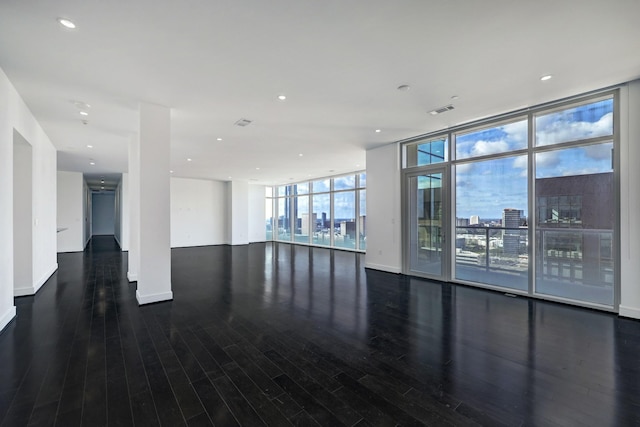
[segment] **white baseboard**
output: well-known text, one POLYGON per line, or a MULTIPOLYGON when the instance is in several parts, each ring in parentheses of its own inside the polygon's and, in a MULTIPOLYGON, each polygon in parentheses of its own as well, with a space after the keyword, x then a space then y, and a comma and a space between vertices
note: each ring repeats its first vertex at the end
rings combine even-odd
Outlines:
POLYGON ((35 282, 33 286, 29 286, 17 288, 14 288, 14 297, 27 296, 36 294, 37 292, 56 271, 58 269, 58 265, 56 262, 48 271, 35 282))
POLYGON ((158 302, 165 301, 169 301, 173 299, 173 295, 172 291, 165 292, 157 294, 146 295, 142 296, 138 290, 136 292, 136 298, 139 305, 143 305, 158 302))
POLYGON ((137 273, 127 272, 127 277, 129 282, 137 282, 137 273))
POLYGON ((0 331, 2 331, 16 315, 16 308, 15 306, 11 306, 0 318, 0 331))
POLYGON ((640 319, 640 309, 638 308, 629 307, 621 305, 619 307, 619 315, 623 317, 627 317, 636 319, 640 319))
POLYGON ((365 263, 365 268, 366 268, 383 271, 392 273, 399 274, 402 272, 400 268, 395 267, 391 266, 383 265, 372 263, 365 263))
POLYGON ((58 269, 58 264, 54 262, 54 265, 50 268, 48 272, 43 275, 35 284, 34 291, 34 295, 58 269))

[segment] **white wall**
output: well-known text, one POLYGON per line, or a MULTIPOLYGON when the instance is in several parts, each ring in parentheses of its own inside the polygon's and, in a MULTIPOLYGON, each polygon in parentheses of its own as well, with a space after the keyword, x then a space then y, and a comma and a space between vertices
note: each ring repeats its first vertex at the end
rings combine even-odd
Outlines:
POLYGON ((264 242, 266 238, 265 207, 265 187, 261 185, 249 185, 249 203, 248 207, 249 211, 248 224, 248 240, 250 243, 255 242, 264 242))
POLYGON ((228 243, 232 245, 244 245, 249 243, 249 186, 247 182, 237 181, 227 182, 227 198, 228 202, 227 211, 227 215, 228 243))
POLYGON ((82 251, 84 247, 83 232, 84 225, 83 208, 83 173, 75 172, 57 171, 57 228, 64 228, 66 229, 57 233, 57 252, 78 252, 82 251))
POLYGON ((224 244, 226 240, 225 183, 218 181, 176 178, 171 178, 170 204, 171 208, 171 247, 180 247, 212 245, 224 244))
POLYGON ((33 162, 33 201, 32 205, 33 225, 33 292, 37 291, 57 268, 56 257, 56 150, 15 89, 2 70, 0 70, 0 237, 0 302, 0 330, 15 316, 15 307, 13 301, 13 150, 14 129, 32 146, 33 162))
POLYGON ((401 226, 400 167, 399 156, 400 152, 398 144, 393 144, 370 150, 366 152, 367 175, 367 198, 366 202, 367 222, 367 249, 365 259, 365 266, 369 268, 391 272, 400 273, 402 269, 401 226))
POLYGON ((637 217, 640 212, 640 170, 638 166, 640 162, 640 80, 629 83, 628 90, 623 91, 621 95, 621 121, 620 186, 621 202, 620 206, 621 232, 620 256, 621 260, 621 287, 619 311, 620 315, 640 319, 640 261, 640 222, 637 217))
POLYGON ((130 225, 129 218, 130 214, 129 203, 129 177, 128 173, 123 173, 116 191, 116 197, 117 201, 116 212, 117 223, 116 232, 116 238, 120 246, 122 251, 129 251, 129 245, 130 225))
POLYGON ((115 231, 115 192, 104 192, 98 193, 94 192, 92 195, 92 235, 114 235, 115 231))

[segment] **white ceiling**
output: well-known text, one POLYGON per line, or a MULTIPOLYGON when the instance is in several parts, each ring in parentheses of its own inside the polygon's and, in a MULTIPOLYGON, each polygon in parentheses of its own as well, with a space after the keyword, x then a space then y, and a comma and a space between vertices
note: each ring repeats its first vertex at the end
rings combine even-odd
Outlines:
POLYGON ((473 120, 640 78, 640 0, 551 0, 525 1, 503 0, 348 0, 200 0, 178 1, 157 0, 113 1, 83 0, 3 0, 0 4, 0 64, 58 150, 58 169, 90 173, 95 177, 127 172, 128 143, 138 127, 138 103, 148 102, 172 107, 171 167, 175 176, 274 184, 364 169, 366 149, 473 120), (64 30, 55 20, 64 16, 77 23, 77 30, 64 30), (452 103, 456 109, 438 116, 427 115, 427 111, 452 103), (91 104, 86 126, 74 101, 91 104), (244 128, 233 125, 240 117, 254 121, 244 128), (555 77, 544 83, 538 79, 546 73, 555 77), (402 84, 411 85, 408 91, 396 90, 402 84), (278 101, 278 94, 286 94, 287 101, 278 101))

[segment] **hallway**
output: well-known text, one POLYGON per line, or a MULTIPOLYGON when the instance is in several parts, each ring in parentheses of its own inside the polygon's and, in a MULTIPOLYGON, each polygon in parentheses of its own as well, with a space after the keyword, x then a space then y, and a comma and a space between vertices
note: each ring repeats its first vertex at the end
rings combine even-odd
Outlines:
POLYGON ((173 301, 137 307, 134 284, 126 282, 126 253, 121 253, 112 237, 94 236, 84 253, 58 254, 59 269, 35 296, 16 298, 17 317, 0 336, 0 426, 197 425, 302 425, 343 426, 390 425, 595 425, 640 425, 640 323, 611 314, 523 298, 512 298, 499 293, 363 269, 363 254, 275 243, 172 249, 173 301))

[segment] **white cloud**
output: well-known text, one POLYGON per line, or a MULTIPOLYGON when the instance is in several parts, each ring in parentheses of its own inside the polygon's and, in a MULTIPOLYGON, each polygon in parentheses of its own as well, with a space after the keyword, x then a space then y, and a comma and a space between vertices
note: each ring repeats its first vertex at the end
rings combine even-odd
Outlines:
POLYGON ((613 128, 613 113, 607 113, 595 122, 571 122, 561 118, 558 120, 538 120, 537 125, 536 137, 537 145, 541 146, 564 142, 610 135, 613 128))
POLYGON ((491 141, 486 141, 480 140, 475 143, 471 151, 472 156, 480 156, 499 153, 505 152, 509 150, 509 146, 507 142, 503 140, 491 141))
POLYGON ((584 147, 585 155, 590 158, 595 160, 599 160, 610 159, 612 154, 611 152, 612 144, 598 144, 584 147))

